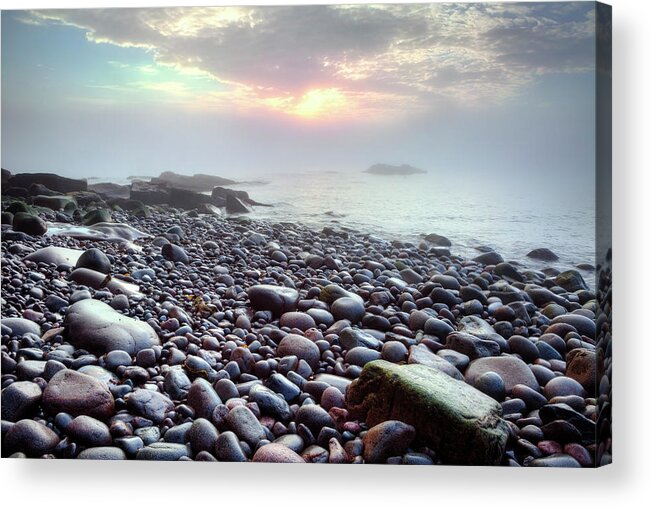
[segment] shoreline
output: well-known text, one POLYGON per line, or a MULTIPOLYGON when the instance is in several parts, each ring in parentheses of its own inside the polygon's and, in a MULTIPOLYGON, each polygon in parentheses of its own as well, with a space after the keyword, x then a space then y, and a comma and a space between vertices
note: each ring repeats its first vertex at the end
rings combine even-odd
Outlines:
MULTIPOLYGON (((581 287, 576 277, 562 283, 577 291, 563 289, 552 279, 505 264, 497 272, 472 261, 403 243, 385 241, 357 231, 317 231, 292 222, 270 223, 256 219, 177 213, 154 208, 150 217, 112 211, 111 218, 152 236, 133 240, 140 251, 120 242, 52 236, 19 239, 3 230, 3 349, 10 358, 3 365, 3 389, 11 389, 3 415, 9 412, 16 421, 44 420, 49 432, 28 423, 7 422, 3 450, 20 456, 87 457, 97 459, 173 459, 450 464, 459 460, 465 445, 453 425, 438 430, 460 449, 443 448, 424 430, 422 418, 395 413, 378 425, 368 418, 369 408, 352 401, 364 397, 365 365, 383 360, 411 373, 424 366, 447 390, 466 385, 491 414, 501 412, 498 444, 489 464, 516 466, 593 466, 599 459, 593 431, 597 404, 594 381, 580 376, 579 368, 593 364, 597 336, 594 327, 595 293, 581 287), (85 399, 70 407, 51 395, 71 370, 87 374, 66 381, 88 383, 110 401, 104 412, 90 414, 85 399), (53 246, 87 251, 81 272, 71 261, 55 266, 26 262, 27 251, 53 246), (114 323, 127 315, 127 330, 143 345, 123 344, 113 328, 100 340, 92 340, 105 318, 114 323), (37 436, 49 444, 35 450, 26 444, 37 436), (88 301, 99 301, 97 308, 85 309, 88 301)), ((103 234, 129 234, 118 225, 105 224, 103 234)))

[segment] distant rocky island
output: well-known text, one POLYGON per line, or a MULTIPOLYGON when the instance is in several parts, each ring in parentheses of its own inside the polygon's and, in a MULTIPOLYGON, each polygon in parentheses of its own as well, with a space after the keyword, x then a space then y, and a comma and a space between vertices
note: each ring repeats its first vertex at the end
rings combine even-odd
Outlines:
POLYGON ((402 175, 423 174, 427 173, 427 171, 417 168, 407 164, 403 164, 399 166, 379 163, 371 166, 363 172, 371 174, 382 175, 402 175))

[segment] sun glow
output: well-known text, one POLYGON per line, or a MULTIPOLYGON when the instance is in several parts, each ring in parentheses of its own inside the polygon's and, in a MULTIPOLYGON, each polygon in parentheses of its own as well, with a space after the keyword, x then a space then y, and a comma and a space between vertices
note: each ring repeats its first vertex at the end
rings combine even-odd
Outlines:
POLYGON ((327 88, 325 89, 314 89, 307 92, 299 98, 295 98, 286 105, 286 112, 293 115, 308 119, 317 119, 327 117, 336 116, 346 111, 351 105, 350 101, 342 91, 336 88, 327 88))

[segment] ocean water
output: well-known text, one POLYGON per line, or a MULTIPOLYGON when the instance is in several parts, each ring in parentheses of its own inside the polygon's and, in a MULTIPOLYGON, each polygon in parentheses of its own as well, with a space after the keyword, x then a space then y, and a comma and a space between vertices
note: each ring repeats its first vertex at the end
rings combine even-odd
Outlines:
MULTIPOLYGON (((253 216, 274 221, 296 221, 318 228, 328 225, 346 226, 390 240, 395 239, 417 242, 424 234, 435 233, 448 237, 452 243, 451 252, 470 258, 480 253, 477 247, 488 246, 501 253, 505 259, 537 269, 552 266, 562 269, 574 268, 579 263, 595 264, 595 211, 593 194, 588 190, 583 193, 568 191, 565 195, 525 184, 520 188, 505 188, 506 182, 478 181, 476 177, 465 180, 451 175, 431 174, 403 176, 382 176, 363 173, 313 172, 293 174, 277 174, 266 177, 263 184, 257 182, 238 184, 234 188, 248 191, 252 199, 274 205, 270 208, 255 206, 253 216), (538 262, 525 256, 529 251, 546 246, 561 258, 553 263, 538 262)), ((588 271, 581 271, 587 282, 592 284, 595 275, 588 271)))
MULTIPOLYGON (((594 191, 588 186, 583 192, 571 187, 564 192, 558 189, 546 189, 532 182, 499 181, 479 176, 461 177, 449 173, 402 176, 383 176, 357 172, 316 171, 312 172, 264 174, 230 188, 247 191, 252 199, 273 207, 254 207, 251 217, 273 221, 295 221, 317 229, 327 226, 345 226, 389 240, 418 241, 426 234, 435 233, 448 237, 452 243, 451 252, 469 258, 479 255, 478 247, 487 246, 501 253, 504 258, 535 269, 551 266, 561 269, 573 268, 580 263, 595 264, 595 220, 594 191), (526 257, 527 252, 540 247, 550 248, 560 259, 549 264, 526 257)), ((581 270, 586 282, 593 286, 595 273, 581 270)))

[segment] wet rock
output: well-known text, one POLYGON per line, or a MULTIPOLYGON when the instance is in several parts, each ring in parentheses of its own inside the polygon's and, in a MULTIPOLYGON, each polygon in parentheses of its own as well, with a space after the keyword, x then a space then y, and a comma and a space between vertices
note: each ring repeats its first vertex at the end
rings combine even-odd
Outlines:
POLYGON ((308 339, 299 335, 293 334, 287 334, 280 342, 276 352, 278 357, 295 356, 306 361, 314 371, 318 368, 321 354, 318 347, 315 343, 308 339))
POLYGON ((409 351, 408 364, 418 364, 432 368, 442 372, 457 380, 463 380, 463 376, 457 368, 444 359, 430 351, 428 347, 423 344, 410 346, 409 351))
POLYGON ((177 245, 169 243, 163 245, 161 251, 163 257, 167 260, 174 262, 179 262, 185 264, 189 264, 189 258, 184 249, 177 245))
POLYGON ((176 461, 182 458, 189 457, 190 453, 188 447, 183 444, 163 442, 155 442, 139 450, 136 455, 137 460, 170 461, 176 461))
POLYGON ((167 412, 171 411, 174 407, 173 402, 166 396, 158 392, 147 389, 136 389, 126 396, 127 406, 137 414, 158 424, 162 423, 166 416, 167 412))
POLYGON ((15 232, 22 232, 31 236, 41 236, 47 232, 47 224, 38 216, 22 212, 18 212, 13 216, 12 227, 15 232))
POLYGON ((127 457, 124 451, 120 447, 106 446, 101 447, 96 447, 85 449, 78 454, 77 459, 102 460, 126 460, 127 457))
POLYGON ((279 316, 287 312, 295 311, 297 307, 299 296, 297 291, 290 288, 271 285, 256 285, 249 288, 247 292, 254 311, 271 311, 275 316, 279 316))
POLYGON ((3 330, 2 333, 6 332, 13 337, 21 337, 27 334, 33 334, 40 337, 41 335, 41 330, 38 324, 30 320, 22 318, 4 318, 0 320, 3 330))
POLYGON ((14 452, 22 452, 29 457, 39 457, 54 450, 60 441, 58 435, 48 427, 33 420, 29 419, 24 419, 17 422, 10 427, 3 439, 3 453, 10 454, 14 452))
POLYGON ((258 420, 249 408, 240 405, 232 409, 226 417, 226 421, 229 427, 238 437, 246 442, 253 448, 266 436, 264 429, 258 420))
POLYGON ((215 407, 222 404, 222 401, 213 387, 210 382, 202 378, 196 378, 193 382, 188 392, 187 398, 187 402, 195 411, 196 416, 210 420, 215 407))
POLYGON ((106 384, 88 375, 67 369, 60 371, 54 375, 47 385, 43 393, 42 403, 45 410, 53 415, 64 412, 74 416, 87 415, 104 421, 114 413, 115 401, 106 384))
POLYGON ((27 381, 19 381, 11 384, 2 390, 1 399, 1 409, 2 419, 13 422, 27 417, 37 409, 42 396, 41 388, 37 384, 27 381))
POLYGON ((231 431, 227 431, 220 434, 217 439, 215 445, 215 455, 219 461, 228 462, 246 462, 247 458, 242 449, 236 435, 231 431))
POLYGON ((527 253, 527 257, 539 260, 548 261, 555 261, 559 259, 557 255, 548 248, 537 248, 527 253))
POLYGON ((111 269, 111 263, 108 258, 103 252, 96 248, 91 248, 84 252, 78 259, 75 268, 86 268, 106 274, 110 273, 111 269))
POLYGON ((465 373, 465 379, 470 385, 474 385, 475 381, 484 373, 490 371, 497 373, 504 381, 506 392, 508 395, 516 384, 522 384, 535 390, 539 390, 539 384, 529 367, 521 360, 513 356, 499 356, 476 359, 470 363, 465 373))
POLYGON ((366 365, 359 379, 353 382, 347 393, 346 402, 351 415, 365 419, 366 423, 372 426, 388 420, 399 420, 414 427, 418 438, 427 441, 446 464, 496 464, 501 461, 505 448, 508 432, 506 424, 501 418, 501 408, 499 404, 479 391, 434 369, 419 365, 398 366, 381 360, 366 365))
POLYGON ((366 463, 384 463, 388 457, 393 456, 401 455, 405 452, 416 436, 416 431, 414 427, 403 422, 395 420, 389 420, 381 423, 371 428, 363 438, 364 446, 363 456, 366 463))
POLYGON ((85 415, 81 415, 74 418, 72 422, 66 427, 66 432, 72 440, 85 446, 93 447, 110 446, 112 442, 111 434, 107 425, 97 419, 85 415))
POLYGON ((305 460, 299 455, 284 445, 274 443, 270 443, 259 448, 254 455, 252 460, 253 462, 274 463, 305 463, 305 460))
POLYGON ((75 303, 69 307, 64 323, 68 340, 78 347, 101 354, 114 350, 122 350, 133 356, 140 350, 161 344, 154 330, 146 323, 129 317, 117 312, 108 305, 99 301, 86 299, 75 303))

